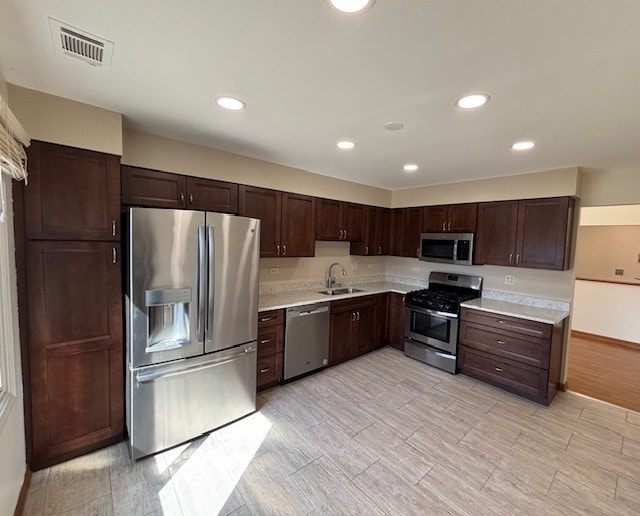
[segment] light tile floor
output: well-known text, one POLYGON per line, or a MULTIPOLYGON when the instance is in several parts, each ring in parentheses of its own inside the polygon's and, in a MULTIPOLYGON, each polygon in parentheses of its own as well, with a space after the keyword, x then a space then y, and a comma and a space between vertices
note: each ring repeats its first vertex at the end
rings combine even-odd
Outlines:
POLYGON ((25 514, 237 514, 470 514, 640 514, 640 415, 571 393, 560 393, 548 409, 461 375, 450 375, 408 358, 393 348, 385 348, 293 383, 264 392, 258 397, 259 412, 192 442, 132 464, 123 443, 33 474, 25 514))

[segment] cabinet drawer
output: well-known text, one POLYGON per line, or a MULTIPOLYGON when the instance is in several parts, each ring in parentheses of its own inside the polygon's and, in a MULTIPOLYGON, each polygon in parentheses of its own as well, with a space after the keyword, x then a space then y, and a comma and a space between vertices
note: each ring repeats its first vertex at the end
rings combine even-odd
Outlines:
POLYGON ((512 392, 540 402, 547 403, 548 372, 545 370, 503 358, 461 345, 459 349, 459 367, 462 373, 503 388, 512 392))
POLYGON ((506 331, 543 339, 550 339, 552 334, 553 327, 552 325, 521 318, 501 315, 462 307, 461 320, 468 321, 500 329, 506 331))
POLYGON ((258 341, 257 356, 261 357, 273 354, 282 351, 282 327, 278 325, 276 326, 267 326, 258 330, 258 341))
POLYGON ((366 308, 372 306, 376 304, 376 296, 374 295, 368 296, 355 298, 336 301, 331 302, 331 312, 334 313, 338 312, 356 310, 366 308))
POLYGON ((257 379, 256 383, 258 390, 259 388, 277 383, 279 377, 278 372, 278 360, 281 355, 279 353, 257 358, 257 372, 256 370, 257 379))
POLYGON ((511 332, 504 331, 462 320, 460 325, 459 342, 470 347, 533 366, 548 369, 549 362, 550 342, 539 338, 527 337, 511 332))
POLYGON ((284 324, 284 310, 275 310, 260 312, 258 315, 258 328, 260 329, 266 327, 280 325, 284 324))

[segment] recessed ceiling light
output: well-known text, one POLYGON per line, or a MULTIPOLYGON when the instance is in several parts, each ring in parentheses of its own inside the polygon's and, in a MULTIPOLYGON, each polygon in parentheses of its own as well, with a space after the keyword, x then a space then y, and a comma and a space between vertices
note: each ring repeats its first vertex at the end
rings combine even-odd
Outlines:
POLYGON ((371 8, 375 1, 376 0, 329 0, 331 6, 341 12, 349 14, 353 14, 363 12, 371 8))
POLYGON ((236 111, 244 109, 247 105, 241 100, 233 97, 227 96, 219 96, 214 99, 214 101, 217 105, 223 108, 236 111))
POLYGON ((521 141, 513 144, 511 147, 514 150, 528 150, 533 148, 536 144, 536 142, 532 141, 521 141))
POLYGON ((356 144, 352 141, 347 140, 337 141, 337 147, 343 150, 349 150, 354 148, 356 144))
POLYGON ((403 166, 403 170, 410 173, 418 170, 418 165, 414 163, 408 163, 403 166))
POLYGON ((456 101, 457 106, 463 109, 473 109, 481 106, 485 104, 490 100, 490 96, 485 93, 474 93, 463 96, 456 101))
POLYGON ((400 130, 404 127, 403 123, 399 122, 388 122, 384 124, 384 128, 391 131, 395 131, 400 130))

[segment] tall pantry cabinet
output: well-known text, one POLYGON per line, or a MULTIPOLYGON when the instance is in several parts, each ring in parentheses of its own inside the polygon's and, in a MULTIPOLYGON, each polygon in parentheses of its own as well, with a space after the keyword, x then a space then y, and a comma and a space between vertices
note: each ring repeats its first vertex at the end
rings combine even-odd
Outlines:
POLYGON ((28 186, 14 182, 16 213, 16 254, 19 279, 19 300, 28 461, 32 470, 39 469, 120 440, 123 433, 123 353, 120 228, 120 160, 117 156, 34 141, 28 150, 28 186))

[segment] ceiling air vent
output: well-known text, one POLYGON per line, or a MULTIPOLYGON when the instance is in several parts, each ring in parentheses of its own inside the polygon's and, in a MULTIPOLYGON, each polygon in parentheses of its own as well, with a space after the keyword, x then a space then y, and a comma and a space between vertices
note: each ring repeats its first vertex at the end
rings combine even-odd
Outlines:
POLYGON ((113 44, 112 42, 76 28, 65 24, 53 18, 49 18, 50 26, 54 47, 56 54, 64 55, 70 57, 81 60, 93 66, 111 69, 111 59, 113 51, 113 44))

